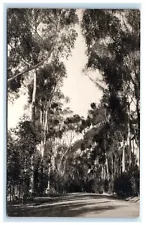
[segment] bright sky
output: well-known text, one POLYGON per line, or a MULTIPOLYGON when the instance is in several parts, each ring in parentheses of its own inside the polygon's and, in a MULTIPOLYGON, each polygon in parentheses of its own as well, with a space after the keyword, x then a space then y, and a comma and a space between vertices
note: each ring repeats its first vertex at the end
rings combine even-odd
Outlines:
MULTIPOLYGON (((75 113, 80 115, 81 116, 86 116, 88 111, 90 107, 91 102, 95 102, 98 103, 101 98, 102 94, 102 93, 82 71, 87 61, 87 57, 85 54, 86 47, 84 38, 82 37, 80 26, 77 26, 78 37, 75 44, 75 48, 73 49, 72 56, 67 60, 65 62, 66 67, 67 71, 67 77, 64 81, 64 84, 62 90, 66 96, 70 97, 70 102, 68 105, 74 112, 75 113)), ((27 102, 27 95, 21 95, 13 104, 12 106, 11 102, 8 107, 8 128, 15 127, 17 124, 19 119, 24 113, 24 106, 27 102)))

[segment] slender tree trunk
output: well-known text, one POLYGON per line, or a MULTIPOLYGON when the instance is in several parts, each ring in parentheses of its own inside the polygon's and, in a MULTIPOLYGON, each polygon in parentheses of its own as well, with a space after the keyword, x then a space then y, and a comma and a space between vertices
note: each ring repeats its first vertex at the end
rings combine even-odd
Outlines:
POLYGON ((41 98, 40 101, 40 108, 39 112, 40 120, 40 124, 42 127, 42 115, 43 117, 42 112, 43 108, 41 98))
POLYGON ((137 137, 138 141, 138 162, 140 166, 140 96, 138 95, 140 95, 139 91, 138 91, 140 87, 139 88, 139 84, 138 86, 134 83, 135 96, 136 100, 136 110, 137 114, 138 126, 138 139, 137 137))
POLYGON ((122 173, 125 172, 125 140, 123 143, 123 147, 122 158, 122 173))
POLYGON ((13 184, 12 189, 12 201, 14 201, 14 197, 15 189, 13 184))
POLYGON ((34 72, 33 87, 32 99, 31 110, 31 120, 35 125, 35 109, 36 95, 36 80, 37 72, 34 72))
MULTIPOLYGON (((49 106, 47 101, 46 109, 44 115, 44 132, 43 143, 44 149, 43 153, 43 157, 47 157, 47 159, 49 154, 48 153, 48 149, 46 149, 46 143, 47 137, 46 136, 48 132, 48 108, 49 106)), ((47 193, 50 189, 50 181, 48 178, 48 182, 47 187, 45 192, 47 193)), ((48 165, 48 177, 50 175, 50 171, 51 159, 50 162, 48 165)))
POLYGON ((113 155, 112 159, 113 157, 113 165, 112 163, 113 167, 112 169, 114 170, 112 172, 113 176, 113 180, 114 182, 115 172, 115 156, 113 155))
POLYGON ((110 180, 111 185, 111 189, 113 189, 113 185, 114 181, 113 176, 112 170, 113 172, 113 159, 112 155, 110 159, 111 161, 111 173, 110 178, 111 182, 110 180))
MULTIPOLYGON (((41 106, 40 111, 40 121, 41 129, 44 128, 44 118, 43 114, 42 103, 40 99, 40 108, 41 106)), ((42 157, 44 153, 44 142, 45 141, 41 140, 40 146, 40 150, 42 157)))
POLYGON ((18 193, 19 191, 18 196, 19 200, 21 196, 21 184, 19 182, 18 193))
POLYGON ((132 149, 131 142, 131 136, 130 121, 130 112, 131 114, 130 109, 130 100, 128 95, 127 97, 127 102, 128 100, 127 107, 128 118, 127 125, 127 134, 128 132, 127 137, 127 143, 128 147, 129 159, 129 164, 128 162, 129 165, 127 166, 131 167, 132 160, 131 156, 132 157, 131 153, 132 149))
POLYGON ((48 127, 48 111, 47 108, 43 114, 43 122, 42 120, 44 133, 43 136, 43 141, 41 141, 42 145, 42 155, 43 157, 45 152, 46 148, 45 150, 46 142, 46 138, 48 127))
POLYGON ((12 193, 11 188, 11 182, 10 184, 10 203, 12 200, 12 194, 11 191, 12 193))
POLYGON ((131 161, 132 163, 131 156, 131 148, 132 150, 131 143, 131 137, 130 126, 128 122, 128 133, 127 142, 128 148, 129 152, 128 150, 129 154, 129 168, 131 165, 131 161))
POLYGON ((134 156, 135 154, 135 149, 134 140, 132 140, 132 150, 134 156))
MULTIPOLYGON (((32 99, 31 112, 31 120, 34 125, 35 128, 35 110, 36 94, 36 81, 37 73, 35 70, 34 74, 33 87, 32 99)), ((33 193, 34 191, 34 153, 33 153, 30 160, 30 192, 33 193)), ((35 146, 34 147, 35 149, 35 146)))
POLYGON ((102 163, 101 167, 102 167, 101 174, 101 178, 103 181, 104 177, 104 167, 102 163))
POLYGON ((30 159, 31 169, 30 167, 31 171, 30 182, 30 192, 33 193, 34 193, 34 155, 32 155, 30 159))
POLYGON ((140 166, 140 114, 139 105, 139 101, 137 100, 136 108, 137 112, 138 122, 138 141, 139 139, 138 144, 139 142, 138 149, 138 162, 140 166))
POLYGON ((108 160, 106 156, 106 165, 105 163, 106 169, 106 175, 108 181, 109 179, 109 173, 108 160))

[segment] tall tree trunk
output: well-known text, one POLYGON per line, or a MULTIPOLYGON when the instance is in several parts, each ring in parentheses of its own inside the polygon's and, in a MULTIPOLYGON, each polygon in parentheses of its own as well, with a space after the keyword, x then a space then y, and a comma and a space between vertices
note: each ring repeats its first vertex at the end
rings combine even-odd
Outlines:
MULTIPOLYGON (((48 158, 48 156, 50 157, 48 153, 48 149, 46 149, 46 144, 47 136, 46 138, 48 131, 48 110, 49 104, 47 101, 46 108, 46 109, 44 113, 44 126, 43 124, 44 130, 43 145, 44 146, 43 153, 43 157, 48 158)), ((47 193, 49 190, 50 192, 50 181, 48 178, 48 182, 47 187, 45 191, 47 193)), ((51 159, 48 165, 48 169, 47 173, 48 171, 48 175, 49 177, 50 173, 51 159)))
POLYGON ((132 143, 132 152, 134 156, 135 152, 135 148, 134 150, 135 147, 134 142, 135 142, 133 138, 132 143))
POLYGON ((136 101, 136 109, 137 117, 138 123, 137 121, 138 125, 138 139, 137 137, 138 143, 138 162, 140 166, 140 91, 139 93, 140 86, 139 85, 141 84, 138 85, 137 86, 135 82, 134 84, 135 95, 136 101))
POLYGON ((131 135, 130 120, 130 112, 131 114, 130 109, 130 100, 128 95, 127 98, 127 102, 128 100, 127 107, 128 118, 127 125, 127 143, 128 147, 129 159, 129 167, 131 167, 132 159, 132 153, 131 155, 132 150, 131 139, 131 135))
POLYGON ((111 183, 111 188, 113 191, 114 182, 113 169, 113 156, 111 156, 111 177, 110 175, 111 183))
POLYGON ((122 173, 125 172, 125 140, 123 143, 123 147, 122 158, 122 173))
POLYGON ((128 122, 128 133, 127 142, 128 148, 129 152, 128 150, 129 154, 129 167, 130 167, 132 162, 131 155, 132 146, 131 145, 131 137, 130 126, 128 122))
POLYGON ((40 124, 42 127, 43 120, 42 122, 43 118, 43 107, 41 99, 40 102, 40 108, 39 112, 40 120, 40 124))
POLYGON ((109 171, 108 162, 108 158, 106 157, 105 167, 106 169, 106 179, 109 180, 109 171))
MULTIPOLYGON (((40 108, 41 106, 40 111, 40 121, 41 129, 42 129, 45 127, 43 126, 44 122, 43 110, 42 106, 43 107, 42 103, 43 104, 41 100, 40 101, 40 108)), ((45 141, 41 140, 40 147, 40 152, 43 157, 44 151, 44 142, 45 141)))
POLYGON ((41 141, 42 145, 42 155, 43 157, 45 152, 46 140, 47 138, 46 137, 48 129, 48 109, 46 109, 44 113, 43 111, 43 122, 42 120, 43 125, 42 123, 43 129, 43 133, 44 131, 43 136, 43 141, 41 141))
POLYGON ((10 181, 10 203, 12 200, 12 186, 10 181))
MULTIPOLYGON (((36 94, 36 83, 37 71, 34 72, 33 88, 32 98, 31 111, 31 120, 34 125, 34 129, 35 127, 35 110, 36 94)), ((33 193, 34 191, 34 153, 33 153, 30 160, 30 192, 33 193)), ((35 149, 35 146, 34 147, 35 149)))
POLYGON ((136 108, 137 112, 138 124, 138 144, 139 142, 138 149, 138 162, 140 167, 140 114, 139 105, 139 101, 137 98, 136 108))
POLYGON ((30 179, 30 192, 33 193, 34 193, 34 155, 32 155, 30 159, 30 161, 31 167, 30 165, 31 169, 30 167, 31 172, 30 179))
POLYGON ((36 81, 37 71, 34 72, 33 87, 32 99, 31 108, 31 120, 34 124, 35 126, 35 109, 36 95, 36 81))
POLYGON ((19 182, 18 190, 19 194, 18 192, 18 197, 20 200, 21 194, 21 183, 19 182))

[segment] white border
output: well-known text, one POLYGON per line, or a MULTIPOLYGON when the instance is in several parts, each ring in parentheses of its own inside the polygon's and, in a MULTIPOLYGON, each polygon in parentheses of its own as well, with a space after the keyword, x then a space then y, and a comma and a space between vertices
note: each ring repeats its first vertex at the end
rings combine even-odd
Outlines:
MULTIPOLYGON (((67 4, 72 3, 75 8, 75 3, 79 3, 84 4, 82 8, 88 4, 92 5, 94 3, 99 3, 103 4, 105 3, 108 5, 113 2, 116 6, 118 3, 123 4, 131 4, 135 3, 138 4, 142 4, 141 7, 142 29, 141 36, 142 36, 141 41, 141 164, 141 213, 140 218, 138 222, 132 222, 137 224, 144 223, 145 225, 146 219, 145 215, 146 207, 146 201, 145 194, 146 190, 145 179, 146 168, 144 168, 146 164, 146 149, 144 148, 145 144, 145 140, 144 136, 146 132, 145 129, 146 107, 146 92, 146 86, 145 88, 146 80, 146 76, 144 73, 145 71, 146 57, 143 56, 146 52, 145 45, 146 47, 146 29, 145 25, 146 17, 145 19, 146 11, 146 4, 145 0, 137 1, 128 1, 124 0, 118 1, 114 0, 112 1, 104 0, 98 1, 92 0, 91 2, 87 1, 81 1, 76 0, 72 2, 66 1, 67 0, 61 1, 52 0, 48 1, 42 0, 41 2, 37 0, 31 1, 27 0, 23 1, 17 0, 13 1, 2 1, 0 4, 0 21, 2 30, 1 34, 3 34, 4 29, 3 26, 3 3, 12 4, 10 3, 24 4, 29 3, 33 4, 40 3, 38 4, 45 3, 65 3, 67 4)), ((4 165, 3 158, 4 160, 5 142, 5 120, 6 116, 5 107, 4 95, 5 91, 4 82, 4 68, 3 68, 5 60, 4 57, 4 50, 5 46, 3 46, 3 35, 0 35, 1 41, 1 47, 0 45, 1 53, 1 57, 0 61, 1 65, 0 86, 1 84, 0 91, 0 113, 1 131, 0 138, 1 154, 0 161, 1 159, 0 166, 0 171, 2 179, 0 187, 0 222, 2 223, 9 224, 8 220, 3 221, 3 194, 5 191, 4 176, 4 170, 3 172, 4 165)), ((47 221, 51 224, 64 224, 65 221, 70 224, 74 221, 84 224, 85 222, 81 222, 80 219, 73 219, 73 218, 69 220, 65 219, 61 222, 55 222, 47 221)), ((33 219, 33 221, 26 223, 29 224, 35 223, 42 224, 43 219, 37 223, 38 219, 33 219)), ((27 222, 22 222, 23 218, 19 218, 19 224, 23 224, 27 222)), ((117 224, 119 220, 116 219, 108 223, 112 225, 115 220, 117 224)), ((101 220, 101 219, 95 221, 101 224, 107 222, 100 222, 106 219, 101 220)), ((128 224, 128 222, 119 222, 122 224, 128 224)), ((92 219, 87 219, 87 222, 95 220, 92 219)), ((13 223, 17 222, 17 220, 10 221, 13 223)), ((26 219, 23 220, 26 221, 26 219)))

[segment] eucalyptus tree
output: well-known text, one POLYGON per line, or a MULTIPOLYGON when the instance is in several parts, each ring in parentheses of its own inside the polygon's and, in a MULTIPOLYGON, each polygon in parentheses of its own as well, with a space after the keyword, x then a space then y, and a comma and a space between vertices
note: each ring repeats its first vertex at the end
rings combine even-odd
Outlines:
POLYGON ((129 149, 129 160, 131 163, 131 143, 133 138, 139 147, 140 118, 140 10, 94 10, 84 10, 82 25, 82 30, 86 40, 88 60, 86 68, 99 71, 103 78, 103 80, 106 84, 107 91, 110 93, 107 102, 109 111, 114 121, 117 125, 118 129, 122 134, 123 151, 122 164, 123 173, 126 169, 125 166, 126 162, 125 157, 125 151, 127 144, 129 149))
MULTIPOLYGON (((63 64, 60 60, 61 57, 67 57, 71 54, 71 50, 74 46, 75 41, 78 33, 75 30, 75 24, 79 22, 75 9, 36 9, 30 8, 22 9, 12 8, 8 10, 8 15, 7 20, 8 28, 7 32, 8 36, 8 93, 18 93, 20 88, 24 86, 28 88, 29 100, 31 107, 30 119, 32 122, 35 129, 41 129, 41 133, 43 133, 41 141, 45 145, 46 141, 46 137, 48 130, 48 117, 49 111, 53 102, 54 95, 56 95, 59 88, 59 85, 65 75, 65 68, 63 64), (38 113, 39 112, 40 123, 36 124, 38 113)), ((33 177, 32 179, 32 190, 33 188, 33 177)), ((33 154, 32 156, 32 166, 33 164, 33 154)))

